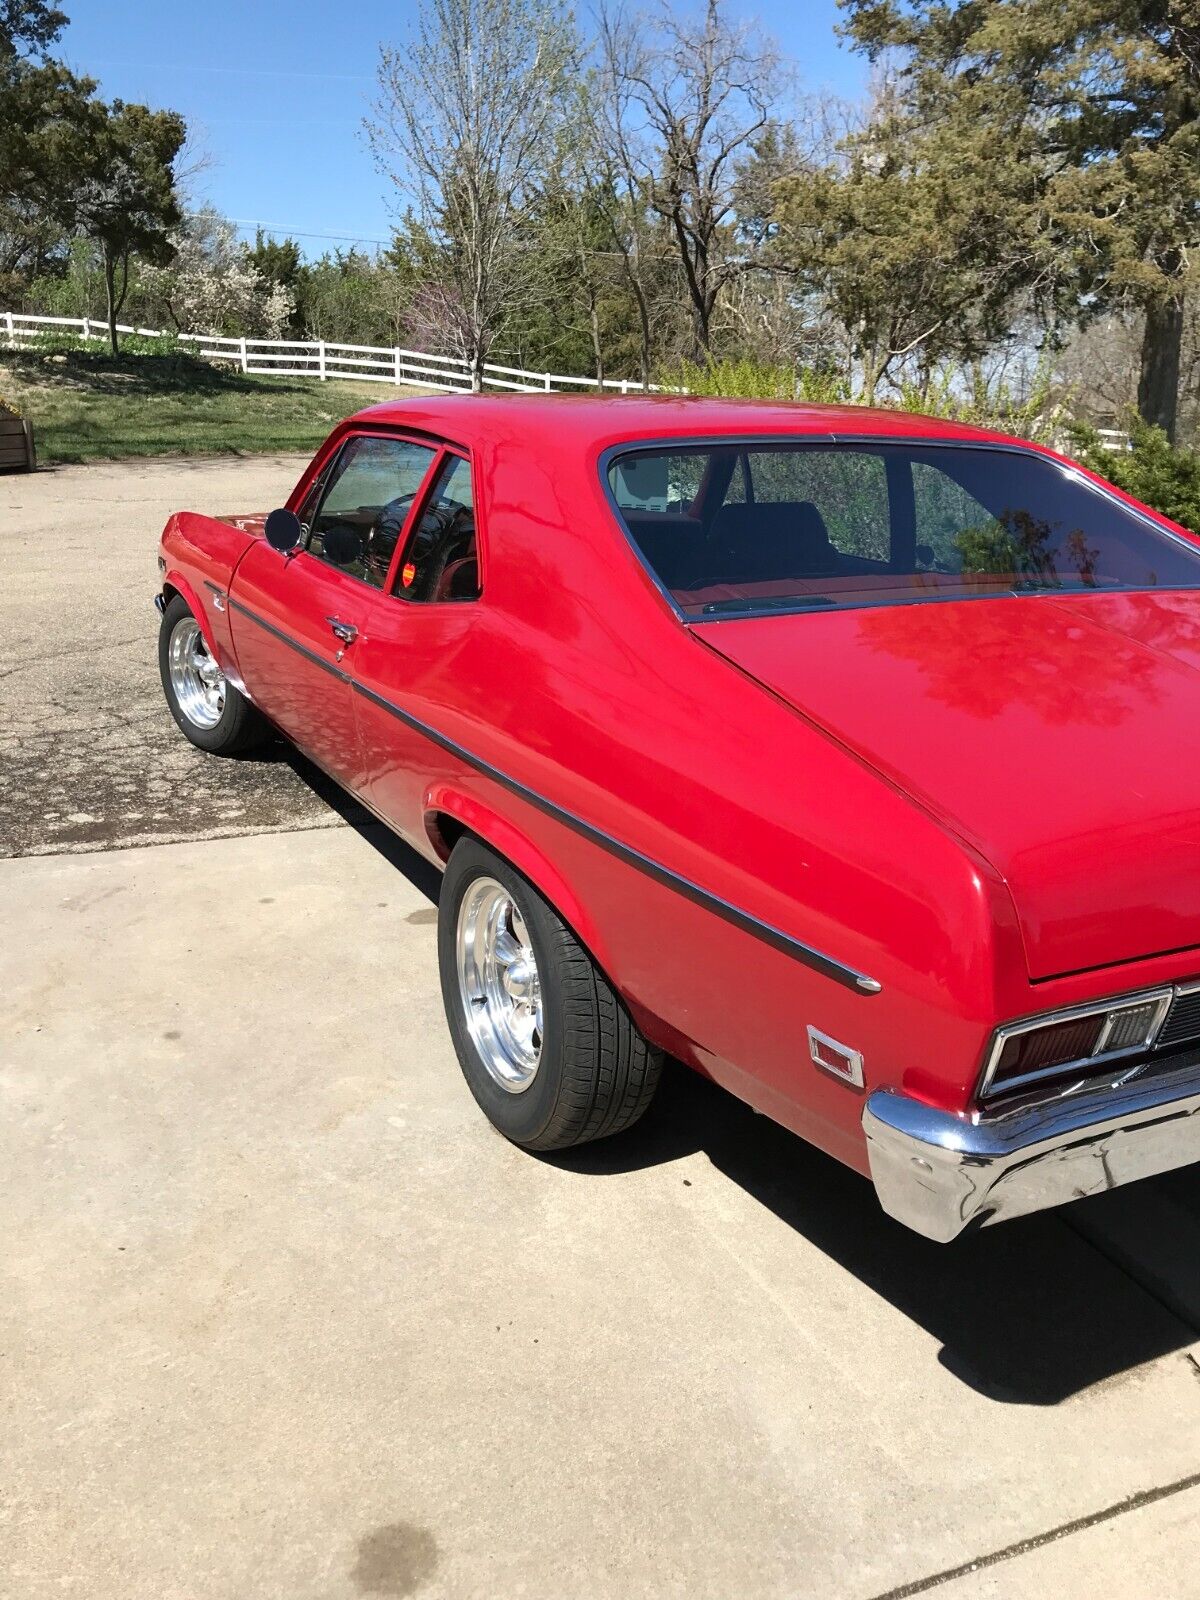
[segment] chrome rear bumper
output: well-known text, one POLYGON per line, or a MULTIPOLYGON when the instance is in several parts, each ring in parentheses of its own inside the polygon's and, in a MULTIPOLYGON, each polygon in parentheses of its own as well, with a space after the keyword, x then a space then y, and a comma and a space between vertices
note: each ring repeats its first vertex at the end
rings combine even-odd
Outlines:
POLYGON ((1200 1061, 1193 1055, 1160 1064, 1124 1082, 1109 1079, 1093 1088, 988 1114, 955 1114, 937 1110, 895 1092, 880 1089, 868 1097, 863 1114, 872 1178, 883 1210, 927 1237, 947 1243, 971 1223, 982 1225, 1060 1204, 1200 1160, 1200 1061))

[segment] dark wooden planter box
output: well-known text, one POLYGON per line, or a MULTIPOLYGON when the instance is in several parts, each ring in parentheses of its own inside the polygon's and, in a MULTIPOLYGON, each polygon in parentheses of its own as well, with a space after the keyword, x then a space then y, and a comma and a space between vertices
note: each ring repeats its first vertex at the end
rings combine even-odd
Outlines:
POLYGON ((0 411, 0 471, 33 471, 36 465, 36 458, 32 429, 29 421, 0 411))

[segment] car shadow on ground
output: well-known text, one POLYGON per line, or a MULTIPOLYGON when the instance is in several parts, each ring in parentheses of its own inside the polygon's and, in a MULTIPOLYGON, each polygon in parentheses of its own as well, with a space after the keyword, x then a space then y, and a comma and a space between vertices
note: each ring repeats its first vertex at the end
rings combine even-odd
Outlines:
POLYGON ((996 1401, 1047 1406, 1191 1344, 1198 1334, 1113 1263, 1072 1225, 1072 1216, 1092 1202, 1005 1223, 943 1246, 927 1241, 881 1213, 871 1183, 678 1063, 668 1063, 656 1100, 642 1123, 619 1137, 548 1159, 561 1168, 594 1178, 667 1163, 697 1152, 788 1225, 942 1342, 938 1360, 963 1383, 996 1401))
POLYGON ((273 740, 266 745, 239 757, 241 761, 275 763, 288 767, 313 794, 348 824, 433 905, 437 905, 442 873, 403 841, 337 783, 292 745, 282 740, 273 740))
MULTIPOLYGON (((881 1213, 871 1183, 682 1065, 668 1061, 656 1099, 642 1123, 618 1137, 542 1160, 591 1180, 663 1165, 702 1151, 718 1170, 824 1253, 940 1341, 939 1362, 970 1388, 998 1402, 1048 1406, 1192 1344, 1198 1332, 1115 1264, 1075 1224, 1094 1202, 1015 1220, 942 1246, 926 1240, 881 1213)), ((441 874, 293 749, 273 746, 270 758, 284 760, 431 903, 436 904, 441 874)), ((1200 1175, 1179 1173, 1172 1178, 1192 1184, 1200 1214, 1200 1175)))

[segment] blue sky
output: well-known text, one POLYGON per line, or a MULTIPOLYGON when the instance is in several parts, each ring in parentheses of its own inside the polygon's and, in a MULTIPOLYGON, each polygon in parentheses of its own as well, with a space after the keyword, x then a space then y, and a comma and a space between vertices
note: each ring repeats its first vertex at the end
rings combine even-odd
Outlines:
MULTIPOLYGON (((59 0, 72 19, 57 51, 77 70, 98 79, 105 95, 179 110, 195 128, 212 165, 194 182, 196 201, 209 201, 252 234, 255 220, 297 237, 307 253, 314 256, 347 240, 387 240, 390 215, 386 186, 373 165, 359 130, 371 96, 380 40, 400 43, 416 7, 412 0, 293 0, 286 6, 253 0, 204 0, 192 6, 176 0, 59 0)), ((864 63, 841 46, 834 33, 836 0, 730 0, 733 12, 759 20, 797 65, 802 91, 853 97, 866 79, 864 63)))

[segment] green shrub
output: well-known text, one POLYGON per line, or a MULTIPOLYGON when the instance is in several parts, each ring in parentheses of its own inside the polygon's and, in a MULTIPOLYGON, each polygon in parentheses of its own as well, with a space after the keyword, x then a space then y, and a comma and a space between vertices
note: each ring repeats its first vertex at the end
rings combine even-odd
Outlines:
POLYGON ((896 405, 900 409, 1035 440, 1049 441, 1059 424, 1048 365, 1041 364, 1019 398, 1003 379, 989 381, 978 367, 971 369, 948 365, 934 374, 924 386, 901 381, 896 405))
POLYGON ((714 361, 703 364, 685 361, 659 378, 662 387, 685 390, 691 395, 792 401, 799 400, 814 403, 843 403, 849 399, 848 385, 840 375, 817 369, 798 369, 786 364, 764 364, 743 359, 714 361))
MULTIPOLYGON (((44 354, 100 354, 110 356, 106 335, 104 339, 89 338, 64 330, 54 330, 41 333, 31 340, 23 340, 17 348, 44 354)), ((173 355, 189 352, 190 344, 181 345, 174 335, 168 334, 152 337, 135 334, 120 334, 119 339, 120 355, 173 355)))
POLYGON ((1129 424, 1131 447, 1126 453, 1106 447, 1094 429, 1084 424, 1072 424, 1068 431, 1076 456, 1084 465, 1175 522, 1200 535, 1200 453, 1171 446, 1164 432, 1134 417, 1129 424))

